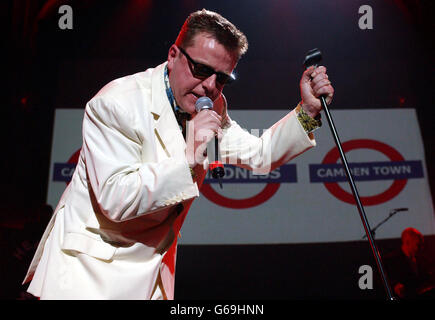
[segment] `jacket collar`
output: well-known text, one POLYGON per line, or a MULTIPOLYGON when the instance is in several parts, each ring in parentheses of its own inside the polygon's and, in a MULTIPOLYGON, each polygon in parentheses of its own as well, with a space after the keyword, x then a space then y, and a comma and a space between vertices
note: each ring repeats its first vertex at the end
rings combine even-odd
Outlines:
POLYGON ((151 106, 150 110, 153 115, 155 120, 159 120, 159 117, 169 111, 171 111, 171 107, 165 92, 164 77, 164 72, 167 62, 165 62, 153 69, 151 77, 151 106))
POLYGON ((167 156, 178 158, 185 158, 186 143, 184 139, 167 96, 165 89, 164 78, 164 72, 167 62, 166 62, 154 68, 151 78, 151 106, 150 111, 153 118, 155 128, 155 132, 160 143, 165 150, 167 156))

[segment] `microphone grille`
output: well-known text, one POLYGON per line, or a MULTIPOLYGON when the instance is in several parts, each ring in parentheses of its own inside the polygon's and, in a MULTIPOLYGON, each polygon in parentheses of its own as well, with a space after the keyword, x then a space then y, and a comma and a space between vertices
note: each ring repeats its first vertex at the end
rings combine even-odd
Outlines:
POLYGON ((207 97, 201 97, 199 98, 198 98, 195 104, 196 113, 204 109, 213 109, 213 103, 211 99, 207 97))

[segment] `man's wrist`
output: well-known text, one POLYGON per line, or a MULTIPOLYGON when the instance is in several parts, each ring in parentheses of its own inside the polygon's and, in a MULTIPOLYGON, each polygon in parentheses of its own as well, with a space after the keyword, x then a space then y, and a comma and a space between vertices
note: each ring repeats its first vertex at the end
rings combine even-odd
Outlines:
POLYGON ((300 102, 300 106, 306 114, 312 118, 316 119, 320 114, 320 111, 318 109, 312 108, 311 108, 302 101, 300 102))
POLYGON ((321 118, 320 113, 317 113, 314 117, 309 114, 305 109, 302 104, 303 103, 299 103, 295 110, 299 121, 306 132, 307 133, 311 133, 322 126, 321 118))

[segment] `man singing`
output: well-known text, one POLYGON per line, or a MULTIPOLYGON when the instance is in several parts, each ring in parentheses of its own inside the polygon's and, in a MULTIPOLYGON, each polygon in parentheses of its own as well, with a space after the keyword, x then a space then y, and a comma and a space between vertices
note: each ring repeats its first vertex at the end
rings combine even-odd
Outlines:
POLYGON ((27 291, 41 299, 173 299, 177 237, 192 201, 197 197, 207 169, 208 160, 205 154, 206 143, 218 135, 221 156, 224 163, 240 164, 251 170, 267 173, 316 145, 312 131, 320 126, 321 95, 325 95, 329 104, 334 92, 324 67, 310 68, 303 73, 300 83, 301 102, 260 137, 250 135, 228 116, 226 101, 222 93, 225 85, 235 80, 233 72, 241 56, 246 52, 248 45, 245 35, 219 14, 204 9, 191 14, 184 23, 175 43, 169 49, 167 61, 154 68, 112 81, 100 90, 86 105, 83 123, 83 143, 78 163, 70 184, 66 189, 41 240, 24 282, 32 280, 27 291), (204 95, 214 102, 213 110, 195 111, 195 102, 204 95))

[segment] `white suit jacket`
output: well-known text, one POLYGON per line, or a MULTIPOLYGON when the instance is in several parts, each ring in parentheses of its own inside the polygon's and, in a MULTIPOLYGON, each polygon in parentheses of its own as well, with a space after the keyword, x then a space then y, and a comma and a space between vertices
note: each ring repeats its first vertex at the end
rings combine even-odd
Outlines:
MULTIPOLYGON (((173 300, 177 236, 193 199, 199 196, 199 189, 206 171, 201 169, 197 178, 193 181, 185 154, 186 145, 165 92, 164 77, 165 63, 154 68, 110 82, 87 103, 83 123, 83 144, 77 166, 71 181, 66 189, 40 242, 24 282, 32 281, 27 291, 43 299, 153 299, 158 285, 164 298, 173 300)), ((308 136, 295 116, 296 111, 292 111, 259 137, 252 136, 229 118, 223 132, 220 149, 224 162, 237 163, 249 169, 267 173, 315 145, 315 141, 312 136, 308 136)))

